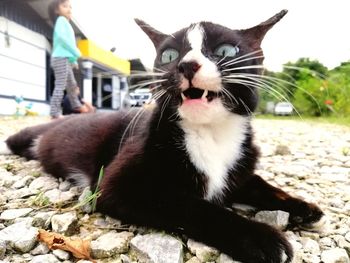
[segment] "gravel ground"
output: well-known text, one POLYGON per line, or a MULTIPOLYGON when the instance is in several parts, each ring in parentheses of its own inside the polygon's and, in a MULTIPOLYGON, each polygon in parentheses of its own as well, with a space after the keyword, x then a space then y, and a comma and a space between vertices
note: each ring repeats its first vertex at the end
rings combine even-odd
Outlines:
MULTIPOLYGON (((70 254, 60 250, 50 251, 46 246, 36 241, 37 232, 40 228, 68 235, 92 238, 92 255, 100 262, 140 262, 171 263, 186 262, 190 263, 207 262, 228 263, 233 261, 216 250, 192 241, 157 233, 152 230, 123 225, 118 221, 99 214, 87 214, 90 206, 82 206, 72 209, 75 204, 84 199, 80 190, 65 182, 59 181, 43 173, 37 162, 33 161, 28 162, 16 156, 0 156, 0 262, 66 262, 90 262, 76 259, 70 254)), ((258 173, 271 183, 282 188, 288 192, 318 204, 327 214, 328 224, 319 232, 285 228, 288 215, 280 212, 274 212, 268 215, 268 220, 283 229, 295 250, 294 262, 319 263, 333 263, 350 262, 350 132, 350 128, 339 126, 299 121, 279 120, 255 120, 256 139, 262 154, 258 173)), ((16 119, 1 117, 0 122, 0 141, 23 127, 49 121, 45 117, 29 117, 16 119)), ((256 218, 264 221, 264 215, 258 214, 256 218)))

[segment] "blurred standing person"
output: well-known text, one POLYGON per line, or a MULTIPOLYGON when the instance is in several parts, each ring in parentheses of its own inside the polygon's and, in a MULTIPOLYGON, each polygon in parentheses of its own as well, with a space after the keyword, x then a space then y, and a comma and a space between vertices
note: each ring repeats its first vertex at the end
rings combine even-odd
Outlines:
POLYGON ((61 105, 64 95, 64 90, 66 90, 67 96, 73 109, 79 112, 82 108, 82 104, 77 96, 75 90, 77 85, 72 68, 78 68, 78 58, 82 55, 76 45, 76 41, 74 31, 69 21, 72 19, 72 9, 70 0, 52 0, 49 6, 49 14, 54 24, 53 45, 53 50, 51 60, 51 65, 54 71, 55 79, 55 85, 50 104, 50 114, 52 119, 63 118, 61 105))

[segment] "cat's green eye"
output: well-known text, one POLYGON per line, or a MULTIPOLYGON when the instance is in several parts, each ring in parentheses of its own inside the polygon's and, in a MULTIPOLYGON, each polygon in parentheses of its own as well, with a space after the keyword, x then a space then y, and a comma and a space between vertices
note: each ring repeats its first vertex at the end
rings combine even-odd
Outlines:
POLYGON ((234 46, 229 44, 222 44, 224 45, 220 45, 215 51, 214 54, 221 57, 232 57, 236 56, 239 51, 239 50, 238 46, 234 46))
POLYGON ((167 64, 174 61, 175 60, 179 57, 179 52, 177 50, 170 48, 168 49, 166 49, 162 54, 161 59, 161 63, 163 64, 167 64))

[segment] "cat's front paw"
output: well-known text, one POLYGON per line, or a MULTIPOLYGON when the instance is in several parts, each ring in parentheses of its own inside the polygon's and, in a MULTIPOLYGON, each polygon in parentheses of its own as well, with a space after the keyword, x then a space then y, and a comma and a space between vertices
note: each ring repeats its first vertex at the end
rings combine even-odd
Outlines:
POLYGON ((321 209, 316 205, 315 204, 306 202, 302 200, 297 200, 292 204, 291 209, 290 216, 289 220, 292 226, 296 226, 309 229, 316 229, 314 230, 320 229, 325 225, 327 220, 326 219, 325 215, 321 209))
MULTIPOLYGON (((251 232, 250 236, 248 236, 241 241, 242 246, 240 249, 240 253, 244 253, 237 259, 245 263, 288 263, 292 261, 293 256, 293 252, 291 244, 287 240, 284 236, 283 233, 267 225, 259 223, 250 228, 255 232, 251 232)), ((235 258, 234 254, 232 258, 235 258)))

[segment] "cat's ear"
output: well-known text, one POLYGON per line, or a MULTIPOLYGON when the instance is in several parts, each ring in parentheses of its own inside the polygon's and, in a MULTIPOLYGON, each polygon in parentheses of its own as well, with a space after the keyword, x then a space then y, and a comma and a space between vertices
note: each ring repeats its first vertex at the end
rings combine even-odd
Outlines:
POLYGON ((156 48, 158 48, 161 43, 169 36, 155 29, 148 24, 143 21, 139 19, 136 18, 134 19, 138 26, 146 33, 153 43, 156 48))
POLYGON ((260 48, 260 45, 266 33, 278 22, 285 16, 288 11, 287 10, 283 10, 278 13, 272 17, 256 26, 248 29, 242 30, 241 31, 246 40, 255 48, 260 48))

